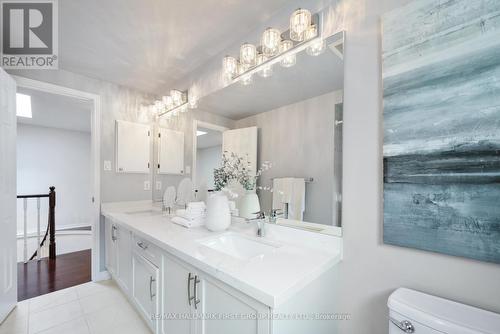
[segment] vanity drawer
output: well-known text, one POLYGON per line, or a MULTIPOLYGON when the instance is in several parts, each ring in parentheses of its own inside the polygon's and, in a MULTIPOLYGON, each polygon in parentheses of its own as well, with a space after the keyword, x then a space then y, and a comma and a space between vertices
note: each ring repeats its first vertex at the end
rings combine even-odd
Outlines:
POLYGON ((134 234, 133 243, 133 248, 136 253, 139 254, 148 260, 156 266, 160 268, 161 260, 161 250, 156 246, 147 240, 135 235, 134 234))

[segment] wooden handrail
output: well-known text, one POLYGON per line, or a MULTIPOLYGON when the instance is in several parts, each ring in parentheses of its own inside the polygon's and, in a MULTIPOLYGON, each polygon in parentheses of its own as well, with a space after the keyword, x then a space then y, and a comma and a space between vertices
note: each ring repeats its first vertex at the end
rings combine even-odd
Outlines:
POLYGON ((17 195, 18 200, 19 199, 28 198, 45 198, 50 196, 50 194, 38 194, 34 195, 17 195))

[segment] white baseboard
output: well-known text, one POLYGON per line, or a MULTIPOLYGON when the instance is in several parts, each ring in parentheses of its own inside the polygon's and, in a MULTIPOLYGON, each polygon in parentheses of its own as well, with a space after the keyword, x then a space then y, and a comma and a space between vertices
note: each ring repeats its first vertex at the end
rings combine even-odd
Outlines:
POLYGON ((92 275, 92 281, 96 282, 105 280, 109 280, 111 277, 111 276, 107 270, 104 270, 92 275))

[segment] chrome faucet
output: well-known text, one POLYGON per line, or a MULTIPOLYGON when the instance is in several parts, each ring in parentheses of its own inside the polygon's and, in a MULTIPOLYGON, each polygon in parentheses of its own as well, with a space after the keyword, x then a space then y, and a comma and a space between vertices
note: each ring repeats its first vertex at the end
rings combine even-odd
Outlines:
POLYGON ((265 235, 265 222, 266 218, 264 212, 257 212, 254 214, 258 215, 254 218, 250 219, 246 218, 246 222, 248 223, 255 222, 257 223, 257 236, 260 237, 264 237, 265 235))
POLYGON ((279 209, 272 209, 270 212, 269 218, 269 222, 275 224, 278 218, 285 216, 283 210, 279 209))

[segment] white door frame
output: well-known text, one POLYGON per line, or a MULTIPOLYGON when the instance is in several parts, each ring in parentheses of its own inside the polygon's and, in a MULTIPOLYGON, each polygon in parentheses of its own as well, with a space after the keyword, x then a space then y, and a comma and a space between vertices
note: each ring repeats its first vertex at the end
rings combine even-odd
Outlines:
POLYGON ((100 246, 100 176, 101 118, 101 100, 99 95, 90 93, 61 86, 14 75, 11 75, 16 81, 18 87, 31 89, 64 96, 92 101, 93 105, 91 116, 91 163, 92 197, 89 201, 93 199, 93 220, 91 225, 92 239, 91 277, 93 281, 106 279, 110 276, 106 271, 100 272, 100 255, 101 251, 100 246))
POLYGON ((209 129, 223 133, 225 131, 229 130, 229 128, 222 126, 202 121, 198 120, 194 119, 196 120, 193 120, 193 131, 192 135, 193 141, 192 164, 192 182, 195 187, 196 187, 196 179, 197 147, 197 131, 198 127, 201 127, 209 129))

